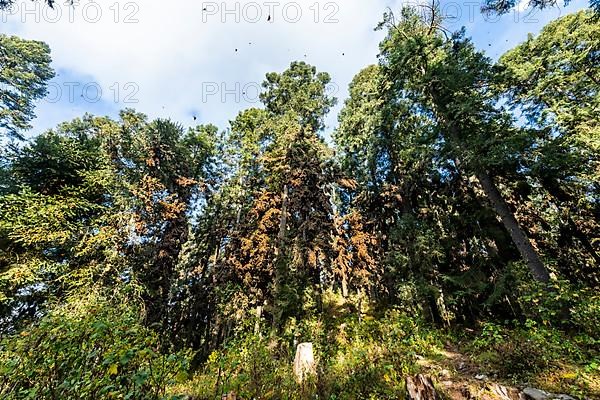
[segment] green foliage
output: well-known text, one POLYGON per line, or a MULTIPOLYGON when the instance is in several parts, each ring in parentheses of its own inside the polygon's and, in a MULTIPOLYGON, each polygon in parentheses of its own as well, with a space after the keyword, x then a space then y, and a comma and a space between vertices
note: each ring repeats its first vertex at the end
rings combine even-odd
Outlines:
MULTIPOLYGON (((55 130, 51 130, 38 136, 26 146, 13 152, 11 156, 11 167, 15 185, 26 185, 39 193, 46 195, 60 194, 85 184, 90 178, 86 173, 99 170, 104 166, 104 161, 100 146, 102 141, 94 134, 101 119, 87 115, 82 118, 60 124, 55 130)), ((92 192, 88 193, 78 193, 92 199, 100 194, 92 192)))
POLYGON ((177 393, 184 393, 199 399, 210 399, 219 398, 224 394, 234 392, 242 398, 256 398, 271 399, 284 398, 298 389, 292 375, 291 365, 288 361, 289 355, 282 360, 280 354, 263 338, 257 335, 248 334, 240 337, 224 345, 222 350, 211 353, 203 367, 191 381, 183 385, 174 387, 173 391, 177 393))
POLYGON ((566 363, 584 366, 596 359, 599 355, 598 341, 590 337, 577 336, 573 337, 555 328, 543 326, 532 320, 527 320, 524 324, 504 325, 493 322, 486 322, 482 324, 481 332, 470 344, 470 350, 488 372, 492 372, 511 379, 520 380, 534 377, 545 371, 551 371, 561 367, 566 363))
MULTIPOLYGON (((25 188, 21 193, 2 197, 0 201, 2 216, 0 220, 0 234, 12 243, 0 257, 0 304, 4 306, 20 297, 19 292, 34 285, 64 278, 70 271, 69 265, 64 262, 69 253, 75 252, 76 242, 82 235, 81 216, 89 213, 96 208, 93 204, 70 197, 60 196, 49 197, 33 193, 25 188), (26 252, 18 251, 26 247, 26 252)), ((52 292, 52 287, 38 288, 52 292)), ((8 309, 4 315, 12 314, 8 309)))
POLYGON ((355 317, 351 317, 339 325, 328 327, 328 335, 331 342, 321 360, 329 360, 324 368, 323 380, 327 386, 328 398, 342 399, 361 398, 398 398, 404 395, 404 377, 419 370, 416 361, 420 358, 433 355, 441 344, 435 333, 431 331, 417 318, 397 310, 391 310, 379 317, 367 317, 361 322, 355 317))
POLYGON ((596 116, 600 101, 600 78, 597 67, 600 61, 598 50, 600 46, 600 25, 594 21, 591 11, 581 11, 563 17, 546 25, 537 37, 529 36, 527 40, 501 57, 500 63, 504 68, 505 86, 513 105, 523 112, 531 123, 547 129, 540 133, 540 146, 531 157, 534 172, 543 176, 553 175, 560 179, 572 179, 585 185, 600 178, 600 160, 598 156, 600 149, 600 126, 596 116))
MULTIPOLYGON (((530 379, 563 368, 582 370, 583 375, 589 374, 593 377, 597 373, 593 366, 600 355, 600 345, 598 325, 599 305, 597 291, 561 280, 556 280, 550 287, 532 281, 524 276, 525 270, 522 265, 516 264, 511 267, 514 271, 512 277, 517 280, 514 305, 519 306, 525 318, 523 322, 515 320, 502 323, 497 321, 487 321, 480 324, 478 335, 469 344, 470 349, 487 370, 514 380, 530 379)), ((587 378, 582 377, 576 387, 580 388, 587 385, 587 378)))
MULTIPOLYGON (((600 393, 598 374, 600 259, 598 108, 598 25, 587 11, 563 17, 503 56, 498 64, 476 49, 464 31, 448 34, 434 4, 427 12, 405 7, 398 18, 387 12, 380 27, 388 32, 380 46, 379 64, 364 68, 353 80, 331 146, 323 137, 325 117, 337 101, 328 94, 329 75, 303 62, 293 62, 286 71, 266 74, 260 107, 242 111, 223 132, 211 124, 187 129, 168 119, 151 120, 134 110, 123 110, 116 120, 86 115, 1 152, 0 165, 0 396, 9 399, 107 399, 215 398, 234 390, 241 398, 306 399, 400 398, 405 395, 405 377, 420 372, 433 373, 460 345, 471 353, 475 362, 506 380, 539 379, 572 368, 558 383, 576 394, 600 393), (316 375, 299 385, 292 372, 292 362, 297 342, 313 342, 318 367, 316 375)), ((33 117, 33 101, 43 96, 50 71, 47 45, 0 36, 0 128, 17 137, 33 117)))
POLYGON ((268 111, 277 116, 281 116, 291 112, 301 125, 315 132, 322 129, 324 116, 328 113, 330 108, 335 105, 336 100, 327 95, 327 86, 331 80, 329 74, 321 72, 317 73, 316 68, 303 62, 292 62, 289 68, 283 73, 268 73, 262 87, 266 90, 261 94, 260 98, 268 111))
POLYGON ((109 297, 98 292, 79 293, 64 304, 53 309, 36 324, 14 336, 10 336, 3 340, 0 349, 0 393, 3 399, 142 399, 156 399, 165 398, 166 386, 186 378, 189 353, 175 353, 163 356, 158 350, 161 345, 159 336, 142 325, 138 306, 125 298, 135 295, 130 285, 123 294, 117 292, 109 297))
MULTIPOLYGON (((34 118, 34 102, 46 96, 46 83, 55 75, 50 66, 50 48, 43 42, 25 40, 17 37, 0 34, 0 135, 4 136, 22 138, 20 131, 30 128, 29 122, 34 118)), ((0 9, 6 6, 6 2, 2 0, 0 4, 0 9)))
POLYGON ((600 333, 598 328, 600 321, 600 297, 596 289, 579 285, 575 285, 565 280, 556 280, 550 288, 529 282, 522 282, 519 286, 519 296, 518 300, 525 316, 544 326, 568 330, 573 330, 596 341, 600 341, 600 333))
MULTIPOLYGON (((199 399, 219 398, 223 394, 233 392, 243 398, 282 399, 307 399, 316 397, 329 399, 376 398, 395 398, 404 394, 404 375, 418 371, 416 360, 420 357, 432 355, 440 344, 436 335, 415 319, 399 311, 391 311, 378 318, 367 316, 360 322, 355 315, 345 313, 327 314, 325 320, 305 319, 293 328, 294 333, 284 334, 279 338, 266 338, 257 334, 246 334, 228 342, 222 349, 211 354, 204 366, 190 382, 172 388, 172 393, 184 393, 199 399), (310 338, 314 338, 315 358, 318 366, 316 375, 300 385, 295 380, 292 370, 294 350, 291 339, 310 338)), ((340 307, 339 298, 329 293, 326 302, 336 302, 340 307)), ((330 311, 333 304, 328 304, 330 311)))
POLYGON ((10 177, 7 193, 0 198, 0 313, 7 323, 2 328, 11 332, 20 323, 33 317, 43 309, 47 300, 56 296, 60 297, 72 287, 86 284, 98 277, 100 270, 109 270, 116 255, 107 250, 107 243, 119 236, 110 221, 113 217, 109 212, 109 192, 115 184, 114 179, 107 174, 108 168, 99 148, 99 143, 94 131, 97 124, 103 120, 89 117, 63 124, 54 131, 50 131, 35 138, 29 145, 10 153, 9 173, 10 177), (103 266, 98 269, 96 260, 101 259, 103 266))

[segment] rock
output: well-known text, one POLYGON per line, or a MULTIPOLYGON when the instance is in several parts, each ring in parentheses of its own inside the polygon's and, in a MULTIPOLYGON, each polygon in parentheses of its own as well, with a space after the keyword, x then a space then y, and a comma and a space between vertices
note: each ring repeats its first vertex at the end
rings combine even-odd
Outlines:
POLYGON ((475 376, 475 379, 480 380, 486 380, 488 379, 487 375, 483 374, 479 374, 475 376))
POLYGON ((441 400, 442 398, 438 393, 435 388, 432 381, 431 377, 420 374, 413 377, 408 376, 406 379, 406 386, 409 400, 441 400))
POLYGON ((296 377, 297 382, 301 383, 310 375, 316 375, 316 368, 313 351, 313 347, 312 343, 301 343, 298 344, 293 367, 293 371, 296 377))
POLYGON ((523 390, 523 393, 528 400, 547 400, 551 398, 550 394, 542 390, 537 389, 528 387, 523 390))
POLYGON ((555 394, 546 392, 542 390, 529 387, 523 390, 524 400, 577 400, 574 398, 566 394, 555 394))

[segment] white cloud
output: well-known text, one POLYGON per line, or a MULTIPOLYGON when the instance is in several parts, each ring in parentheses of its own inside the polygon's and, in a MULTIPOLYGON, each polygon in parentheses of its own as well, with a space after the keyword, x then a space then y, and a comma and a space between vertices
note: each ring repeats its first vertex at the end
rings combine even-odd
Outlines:
MULTIPOLYGON (((292 60, 304 60, 331 74, 342 96, 352 76, 361 68, 376 61, 377 46, 382 34, 372 32, 385 8, 384 1, 347 0, 335 2, 307 0, 276 2, 237 2, 233 1, 201 2, 196 0, 119 2, 98 2, 82 1, 73 9, 59 4, 60 15, 25 0, 17 5, 17 13, 8 17, 8 32, 32 39, 43 40, 51 46, 55 69, 69 71, 75 75, 88 75, 103 88, 103 100, 111 101, 118 84, 122 94, 133 92, 123 90, 126 83, 133 82, 139 87, 136 108, 153 116, 168 116, 181 121, 191 121, 191 112, 198 111, 203 122, 217 122, 221 127, 240 110, 251 105, 242 101, 251 94, 237 96, 243 104, 237 103, 234 94, 201 95, 213 83, 226 90, 262 81, 266 72, 284 70, 292 60), (126 23, 126 16, 138 22, 126 23), (27 10, 37 9, 38 17, 27 10), (272 22, 266 22, 270 11, 272 22), (225 103, 221 103, 221 95, 225 96, 225 103)), ((42 103, 39 114, 48 114, 46 109, 59 106, 42 103)), ((90 103, 91 112, 96 107, 90 103)))
MULTIPOLYGON (((238 103, 234 94, 223 93, 221 89, 230 90, 262 82, 266 72, 284 70, 292 60, 304 60, 329 73, 339 89, 340 105, 346 94, 348 83, 361 68, 374 62, 383 33, 373 31, 387 7, 397 11, 403 0, 357 0, 233 1, 204 2, 197 0, 120 0, 98 1, 82 0, 73 9, 59 3, 60 16, 37 3, 21 0, 14 15, 2 15, 2 31, 31 39, 43 40, 52 47, 53 67, 63 75, 55 79, 59 87, 72 80, 82 83, 97 82, 102 88, 102 101, 95 103, 77 102, 41 103, 38 109, 37 127, 48 128, 61 120, 80 115, 84 110, 96 113, 115 113, 120 108, 132 106, 152 117, 170 117, 187 125, 193 123, 192 114, 198 113, 199 122, 214 122, 222 128, 241 110, 258 103, 245 102, 242 92, 238 103), (124 97, 135 92, 136 87, 140 89, 133 98, 140 101, 136 104, 123 104, 124 97), (213 88, 216 83, 221 93, 206 95, 207 87, 213 88), (120 104, 113 103, 118 90, 120 104), (295 22, 296 10, 300 10, 299 21, 295 22), (272 21, 266 22, 270 12, 272 21)), ((459 5, 463 10, 461 22, 471 24, 476 29, 483 21, 477 12, 474 21, 464 19, 468 16, 466 3, 459 5)), ((338 106, 327 120, 331 128, 335 123, 338 106)), ((473 3, 468 4, 472 14, 473 3)))

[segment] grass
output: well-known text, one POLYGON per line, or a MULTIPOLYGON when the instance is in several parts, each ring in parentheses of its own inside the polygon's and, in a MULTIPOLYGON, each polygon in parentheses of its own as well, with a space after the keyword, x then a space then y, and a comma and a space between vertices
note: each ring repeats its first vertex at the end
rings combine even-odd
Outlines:
POLYGON ((405 396, 405 377, 418 373, 425 373, 434 377, 443 391, 449 393, 468 390, 472 393, 488 393, 488 398, 494 398, 488 382, 517 387, 530 386, 557 393, 565 393, 576 397, 600 398, 600 361, 597 342, 589 336, 573 336, 561 331, 532 323, 499 325, 485 321, 472 329, 455 328, 448 330, 426 324, 421 320, 398 309, 379 315, 370 311, 359 317, 356 313, 347 312, 339 298, 330 295, 324 319, 308 318, 303 321, 293 321, 293 327, 284 332, 277 340, 262 336, 250 334, 229 342, 222 350, 213 352, 201 369, 197 371, 189 381, 171 388, 173 394, 184 394, 194 399, 214 399, 232 391, 244 399, 364 399, 401 398, 405 396), (292 371, 294 352, 293 339, 313 342, 319 367, 317 376, 300 386, 296 383, 292 371))

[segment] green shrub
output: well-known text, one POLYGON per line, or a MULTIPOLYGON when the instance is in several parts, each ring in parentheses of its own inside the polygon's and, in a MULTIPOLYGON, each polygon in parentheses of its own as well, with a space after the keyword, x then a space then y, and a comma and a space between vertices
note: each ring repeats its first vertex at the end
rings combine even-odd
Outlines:
POLYGON ((523 271, 524 265, 516 264, 511 267, 517 279, 517 300, 525 317, 547 327, 553 327, 585 334, 596 340, 600 340, 600 291, 596 288, 577 285, 563 279, 555 279, 548 284, 540 283, 530 279, 528 275, 523 271))
POLYGON ((194 399, 220 399, 223 394, 234 392, 242 398, 278 399, 285 398, 296 398, 287 396, 283 394, 297 392, 298 397, 301 394, 293 378, 289 353, 283 354, 283 345, 254 334, 246 334, 228 342, 222 349, 212 352, 203 366, 190 381, 182 385, 174 386, 171 391, 175 393, 184 393, 194 399))
POLYGON ((26 399, 94 399, 164 399, 166 386, 178 379, 184 380, 190 354, 163 355, 159 352, 160 340, 156 334, 141 325, 139 308, 134 306, 124 297, 110 299, 97 292, 72 298, 66 304, 56 308, 40 320, 38 324, 2 341, 0 349, 0 397, 7 400, 26 399))
POLYGON ((575 362, 585 365, 589 360, 594 358, 597 352, 590 344, 595 342, 586 335, 570 336, 556 328, 547 326, 532 320, 528 320, 524 323, 513 326, 487 322, 482 323, 482 328, 479 334, 471 343, 479 361, 502 376, 514 378, 520 378, 532 376, 540 372, 557 368, 562 364, 575 362))
POLYGON ((336 328, 341 331, 337 336, 336 350, 321 358, 330 360, 324 368, 323 378, 327 384, 326 398, 344 399, 363 398, 400 398, 404 396, 404 377, 417 371, 416 361, 418 357, 432 355, 440 344, 438 338, 417 318, 408 315, 398 310, 390 310, 380 318, 375 319, 367 318, 359 322, 355 317, 336 328))

